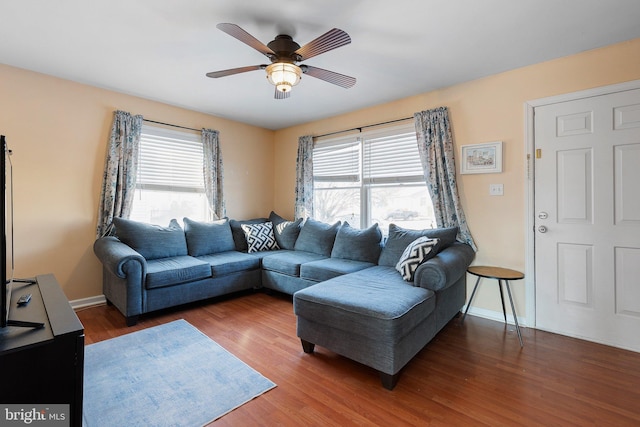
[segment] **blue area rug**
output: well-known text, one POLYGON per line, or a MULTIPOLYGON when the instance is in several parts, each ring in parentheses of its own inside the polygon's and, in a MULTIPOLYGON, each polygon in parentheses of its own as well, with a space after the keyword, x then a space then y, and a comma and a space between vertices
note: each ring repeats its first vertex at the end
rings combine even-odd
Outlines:
POLYGON ((83 422, 85 427, 120 426, 202 426, 216 419, 276 386, 275 384, 234 356, 184 320, 173 322, 86 346, 85 353, 83 422))

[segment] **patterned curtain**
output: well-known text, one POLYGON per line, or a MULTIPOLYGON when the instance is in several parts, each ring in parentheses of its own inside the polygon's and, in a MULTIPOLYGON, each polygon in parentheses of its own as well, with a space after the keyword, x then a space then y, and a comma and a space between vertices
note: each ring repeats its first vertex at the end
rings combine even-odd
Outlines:
POLYGON ((295 203, 295 218, 305 218, 313 216, 313 193, 314 189, 313 182, 313 136, 303 136, 299 138, 298 145, 296 172, 295 203))
POLYGON ((219 219, 226 216, 226 210, 223 192, 223 164, 221 151, 219 141, 219 131, 208 129, 202 129, 202 137, 204 160, 204 166, 203 170, 204 176, 205 193, 209 203, 209 208, 211 211, 214 219, 219 219))
POLYGON ((132 116, 129 112, 115 111, 108 147, 105 165, 96 233, 100 237, 112 234, 113 228, 112 222, 114 217, 121 217, 126 218, 130 215, 133 199, 137 174, 139 144, 143 117, 140 115, 132 116))
POLYGON ((456 170, 454 156, 454 147, 448 110, 445 106, 431 110, 415 113, 414 117, 419 151, 425 178, 431 197, 438 227, 444 227, 459 226, 458 239, 471 245, 477 252, 477 248, 469 230, 463 210, 459 200, 456 181, 456 170))

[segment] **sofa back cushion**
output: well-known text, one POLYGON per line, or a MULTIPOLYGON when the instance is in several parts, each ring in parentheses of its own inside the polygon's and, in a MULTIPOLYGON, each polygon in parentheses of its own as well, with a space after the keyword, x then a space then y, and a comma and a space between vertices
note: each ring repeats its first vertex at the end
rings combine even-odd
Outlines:
POLYGON ((227 218, 210 222, 200 222, 192 220, 188 218, 184 218, 185 231, 188 250, 188 254, 192 256, 199 256, 235 250, 236 249, 230 225, 227 218))
POLYGON ((256 219, 242 220, 238 220, 230 219, 229 222, 231 228, 236 250, 239 251, 244 252, 248 251, 248 245, 245 234, 244 230, 242 229, 242 225, 249 225, 260 224, 264 223, 269 220, 266 218, 254 218, 256 219))
POLYGON ((331 258, 336 258, 375 263, 377 263, 382 248, 381 246, 382 234, 377 223, 366 229, 362 230, 351 227, 348 222, 344 222, 339 229, 336 236, 335 241, 331 254, 331 258))
POLYGON ((187 255, 187 246, 185 238, 185 233, 176 220, 172 219, 167 227, 143 223, 127 219, 115 217, 113 221, 114 223, 116 237, 121 241, 126 244, 139 253, 147 260, 177 256, 182 256, 187 255))
POLYGON ((379 265, 395 267, 407 246, 420 237, 436 238, 439 239, 439 251, 454 243, 458 232, 458 227, 417 230, 405 229, 394 224, 390 224, 388 237, 382 250, 378 262, 379 265))
POLYGON ((275 236, 278 246, 283 249, 293 250, 301 229, 302 217, 294 221, 288 221, 272 211, 269 216, 269 220, 273 223, 275 236))
POLYGON ((332 225, 308 218, 303 225, 298 237, 293 248, 297 251, 305 251, 329 257, 331 254, 337 232, 340 226, 340 220, 332 225))

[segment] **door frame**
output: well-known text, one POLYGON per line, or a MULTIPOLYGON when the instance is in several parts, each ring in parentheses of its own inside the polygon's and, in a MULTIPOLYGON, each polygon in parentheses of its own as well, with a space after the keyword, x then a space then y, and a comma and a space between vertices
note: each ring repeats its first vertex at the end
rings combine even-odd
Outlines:
POLYGON ((611 94, 640 88, 640 79, 626 82, 598 87, 585 90, 526 101, 524 105, 525 133, 524 138, 525 146, 525 264, 526 325, 536 328, 536 302, 535 253, 535 169, 534 165, 535 157, 535 136, 534 131, 535 127, 534 108, 542 106, 598 96, 611 94))

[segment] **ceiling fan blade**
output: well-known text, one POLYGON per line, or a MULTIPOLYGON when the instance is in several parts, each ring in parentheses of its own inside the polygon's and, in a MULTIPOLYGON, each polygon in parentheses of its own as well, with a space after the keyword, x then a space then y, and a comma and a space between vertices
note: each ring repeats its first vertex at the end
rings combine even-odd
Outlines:
POLYGON ((247 32, 237 25, 230 23, 220 23, 215 26, 219 29, 260 52, 271 59, 275 54, 271 49, 247 32))
POLYGON ((349 88, 355 85, 356 79, 353 77, 316 67, 305 65, 301 65, 300 67, 305 74, 328 82, 345 88, 349 88))
POLYGON ((326 52, 351 43, 351 39, 349 35, 342 30, 335 28, 315 39, 298 49, 295 53, 301 56, 301 62, 302 61, 326 52))
POLYGON ((249 66, 230 69, 206 73, 206 77, 217 78, 242 73, 266 68, 266 65, 255 65, 253 66, 249 66))
POLYGON ((290 91, 286 92, 282 92, 278 90, 276 87, 274 95, 274 99, 286 99, 290 97, 290 91))

